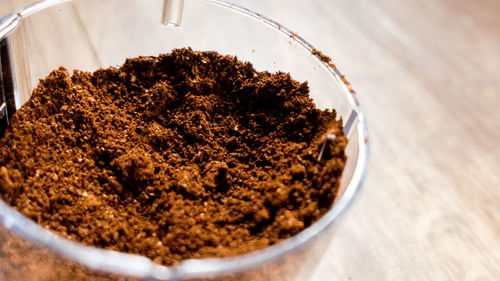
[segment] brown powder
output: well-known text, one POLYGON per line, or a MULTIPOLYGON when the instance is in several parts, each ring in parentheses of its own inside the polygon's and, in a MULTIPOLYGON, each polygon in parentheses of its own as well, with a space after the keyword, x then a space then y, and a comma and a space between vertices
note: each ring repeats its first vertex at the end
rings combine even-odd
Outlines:
POLYGON ((309 97, 307 83, 299 83, 285 73, 256 72, 250 63, 244 63, 231 56, 223 56, 215 52, 196 52, 186 47, 158 57, 143 57, 127 60, 121 68, 101 69, 93 73, 75 71, 71 77, 63 67, 55 70, 37 86, 31 98, 13 117, 10 125, 0 142, 0 194, 3 199, 29 218, 66 238, 97 247, 146 256, 160 264, 171 265, 183 259, 232 256, 268 247, 302 231, 326 212, 334 200, 346 159, 344 151, 347 142, 335 112, 317 109, 309 97), (326 132, 337 135, 334 142, 328 144, 321 161, 316 160, 326 132))

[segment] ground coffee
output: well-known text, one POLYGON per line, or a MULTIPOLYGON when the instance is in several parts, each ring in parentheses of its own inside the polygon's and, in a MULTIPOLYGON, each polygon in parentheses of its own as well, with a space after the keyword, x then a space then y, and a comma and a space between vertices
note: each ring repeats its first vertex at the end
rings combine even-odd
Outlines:
POLYGON ((185 48, 157 57, 144 57, 129 59, 119 68, 100 69, 93 73, 75 70, 71 77, 65 67, 55 70, 37 86, 31 98, 13 117, 10 125, 0 142, 0 196, 19 211, 43 226, 69 239, 93 246, 146 256, 161 264, 171 265, 183 259, 232 256, 268 247, 300 232, 324 214, 334 201, 346 159, 344 151, 347 141, 334 111, 317 109, 310 98, 307 83, 299 83, 285 73, 257 72, 250 63, 244 63, 231 56, 223 56, 215 52, 198 52, 185 48), (326 133, 336 134, 336 140, 327 145, 321 161, 316 160, 326 133))

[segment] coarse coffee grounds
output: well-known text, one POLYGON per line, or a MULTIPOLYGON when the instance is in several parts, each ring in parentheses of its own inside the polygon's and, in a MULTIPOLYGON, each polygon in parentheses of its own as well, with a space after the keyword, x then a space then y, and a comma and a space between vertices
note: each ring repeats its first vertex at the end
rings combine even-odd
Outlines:
POLYGON ((127 60, 123 66, 97 70, 93 73, 75 70, 72 76, 62 66, 39 83, 32 96, 14 115, 8 128, 0 141, 0 197, 19 211, 44 227, 69 239, 97 247, 146 256, 160 264, 171 265, 183 259, 234 256, 270 246, 296 234, 321 217, 333 203, 346 159, 344 152, 347 141, 334 111, 317 109, 310 98, 307 83, 296 82, 286 73, 257 72, 250 63, 241 62, 235 57, 183 48, 157 57, 141 57, 127 60), (336 134, 335 141, 329 142, 320 161, 316 160, 326 133, 336 134))

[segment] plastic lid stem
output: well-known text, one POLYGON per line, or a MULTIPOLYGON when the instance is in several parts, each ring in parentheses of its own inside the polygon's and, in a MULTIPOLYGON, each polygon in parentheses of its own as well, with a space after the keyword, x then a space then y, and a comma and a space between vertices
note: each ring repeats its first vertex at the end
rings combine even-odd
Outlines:
POLYGON ((182 21, 183 12, 184 4, 184 0, 164 0, 163 6, 162 17, 162 24, 163 24, 169 27, 178 27, 181 25, 182 21))

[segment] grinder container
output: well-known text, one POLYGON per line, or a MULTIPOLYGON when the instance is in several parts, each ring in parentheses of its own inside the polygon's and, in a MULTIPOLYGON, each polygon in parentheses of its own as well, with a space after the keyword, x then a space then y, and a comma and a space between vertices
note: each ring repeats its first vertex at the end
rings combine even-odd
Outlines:
POLYGON ((354 199, 361 186, 366 172, 368 157, 368 139, 364 117, 354 92, 339 70, 299 35, 269 18, 240 6, 221 0, 162 1, 158 0, 45 0, 11 13, 0 20, 0 132, 8 125, 9 117, 27 101, 39 81, 61 65, 71 70, 76 69, 91 71, 104 67, 121 65, 126 58, 167 53, 176 48, 191 46, 195 50, 209 50, 237 56, 241 60, 251 62, 258 71, 288 71, 298 81, 308 81, 312 98, 319 108, 334 108, 342 118, 349 141, 346 152, 348 158, 336 201, 324 216, 302 232, 280 243, 258 251, 236 257, 186 260, 169 267, 159 265, 144 257, 90 247, 59 237, 25 217, 0 200, 0 280, 259 280, 307 280, 327 248, 340 216, 354 199))

